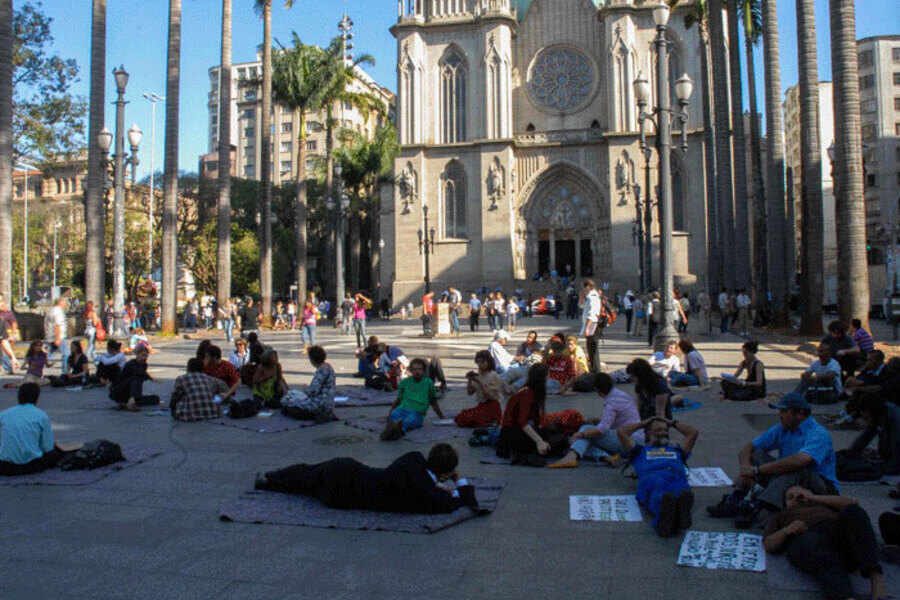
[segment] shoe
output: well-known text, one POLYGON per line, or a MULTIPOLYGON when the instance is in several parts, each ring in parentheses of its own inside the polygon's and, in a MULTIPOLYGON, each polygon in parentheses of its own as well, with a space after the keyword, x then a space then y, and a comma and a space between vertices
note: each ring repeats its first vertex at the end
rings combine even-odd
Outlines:
POLYGON ((890 498, 895 499, 900 499, 900 488, 892 490, 888 494, 890 498))
POLYGON ((380 437, 381 441, 393 441, 398 439, 403 436, 403 429, 402 422, 398 421, 388 421, 380 437))
POLYGON ((744 492, 738 488, 729 494, 723 495, 722 499, 717 505, 705 507, 710 517, 715 518, 732 518, 736 516, 740 504, 743 500, 744 492))
POLYGON ((269 483, 267 478, 263 472, 257 472, 255 478, 254 485, 254 489, 259 490, 263 490, 267 489, 269 483))
POLYGON ((657 522, 656 531, 660 537, 668 537, 672 535, 677 531, 678 525, 678 516, 677 499, 673 493, 667 492, 661 497, 660 511, 657 522))
POLYGON ((692 525, 692 510, 694 502, 694 496, 692 490, 683 490, 678 496, 676 501, 678 517, 678 528, 688 530, 692 525))
POLYGON ((474 447, 480 447, 489 445, 486 435, 473 435, 468 441, 469 446, 474 447))
POLYGON ((744 530, 751 528, 756 522, 759 509, 750 504, 745 502, 738 510, 735 516, 735 529, 744 530))

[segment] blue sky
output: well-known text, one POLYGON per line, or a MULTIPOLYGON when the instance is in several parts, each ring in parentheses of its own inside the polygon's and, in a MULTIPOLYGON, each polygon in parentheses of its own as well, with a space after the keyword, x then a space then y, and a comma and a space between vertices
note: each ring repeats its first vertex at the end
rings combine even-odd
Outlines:
MULTIPOLYGON (((168 0, 108 0, 107 29, 107 70, 122 63, 131 74, 126 97, 132 101, 126 108, 126 124, 137 123, 145 133, 141 148, 140 176, 150 172, 151 105, 140 94, 146 91, 165 95, 168 0)), ((380 84, 392 90, 396 90, 395 41, 388 29, 396 20, 397 0, 298 0, 292 10, 285 9, 283 1, 273 0, 273 37, 287 44, 295 30, 304 42, 325 45, 337 32, 337 24, 345 10, 355 21, 356 49, 374 55, 378 64, 368 70, 380 84)), ((221 0, 183 0, 181 104, 180 168, 190 171, 196 171, 198 156, 207 151, 207 118, 208 69, 220 61, 221 0)), ((75 58, 81 68, 81 77, 74 91, 86 96, 88 91, 90 59, 91 1, 87 0, 43 0, 44 12, 53 18, 54 47, 62 56, 75 58)), ((262 23, 252 10, 253 0, 233 0, 233 62, 253 61, 262 38, 262 23)), ((900 0, 856 0, 858 37, 900 33, 900 0)), ((778 3, 783 85, 786 89, 797 82, 795 2, 782 0, 778 3)), ((828 0, 816 0, 816 9, 820 79, 830 80, 830 62, 828 0)), ((157 107, 156 168, 162 166, 164 106, 161 102, 157 107)), ((756 53, 760 110, 764 104, 762 96, 762 51, 756 53)), ((107 101, 114 99, 114 82, 111 74, 107 80, 107 101)), ((109 105, 106 123, 114 124, 114 107, 109 105)), ((22 0, 14 0, 14 6, 20 5, 22 0)))

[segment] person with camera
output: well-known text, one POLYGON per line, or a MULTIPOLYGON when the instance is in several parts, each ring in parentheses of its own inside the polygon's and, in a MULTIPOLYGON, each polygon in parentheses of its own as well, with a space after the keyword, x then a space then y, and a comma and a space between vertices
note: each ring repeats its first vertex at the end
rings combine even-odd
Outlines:
POLYGON ((502 395, 503 382, 495 371, 493 358, 488 350, 481 350, 475 354, 476 371, 470 371, 466 374, 467 384, 466 391, 469 396, 476 395, 477 406, 463 410, 454 419, 457 426, 470 428, 487 427, 500 422, 502 415, 502 409, 500 402, 502 395))

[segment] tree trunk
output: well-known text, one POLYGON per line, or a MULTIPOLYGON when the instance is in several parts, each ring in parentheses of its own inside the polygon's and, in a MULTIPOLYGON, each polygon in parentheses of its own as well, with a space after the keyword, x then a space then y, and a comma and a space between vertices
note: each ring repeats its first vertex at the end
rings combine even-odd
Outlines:
POLYGON ((349 250, 348 254, 349 262, 349 287, 354 293, 360 291, 360 271, 361 249, 361 219, 358 208, 357 210, 351 210, 349 217, 349 250))
POLYGON ((766 179, 768 262, 769 288, 774 304, 772 322, 774 326, 785 327, 790 325, 789 296, 793 273, 790 268, 793 246, 787 244, 787 236, 793 236, 793 223, 788 227, 785 193, 784 143, 779 41, 778 37, 777 0, 762 0, 764 25, 763 32, 765 71, 765 100, 767 128, 767 175, 766 179))
MULTIPOLYGON (((325 297, 334 297, 337 292, 337 278, 342 275, 337 273, 335 250, 336 239, 335 220, 330 211, 326 211, 326 232, 325 264, 326 270, 325 297)), ((340 207, 340 199, 335 192, 333 152, 334 141, 333 136, 334 132, 333 111, 332 106, 325 106, 326 118, 325 123, 326 133, 325 146, 326 162, 325 185, 324 191, 325 201, 332 198, 336 206, 340 207)), ((344 298, 336 298, 334 305, 338 306, 344 298)))
POLYGON ((736 276, 737 266, 735 253, 737 246, 735 242, 735 205, 733 191, 731 149, 728 88, 724 83, 728 81, 727 54, 722 9, 722 0, 709 0, 709 21, 712 61, 716 147, 716 163, 719 222, 718 232, 722 259, 722 287, 733 288, 739 280, 736 276))
POLYGON ((261 168, 261 201, 262 213, 261 217, 260 270, 261 314, 265 323, 269 322, 272 312, 272 225, 271 221, 272 203, 271 135, 270 131, 272 100, 271 19, 271 0, 266 0, 263 8, 264 30, 263 53, 262 115, 260 116, 261 134, 260 164, 261 168))
POLYGON ((231 213, 230 195, 231 191, 231 163, 230 158, 231 136, 231 85, 232 75, 231 66, 232 44, 232 0, 222 0, 221 58, 219 92, 219 112, 218 169, 217 192, 218 199, 217 210, 217 300, 221 304, 231 297, 231 213))
POLYGON ((386 291, 382 288, 381 273, 382 250, 380 245, 381 237, 380 219, 381 207, 381 198, 380 187, 377 183, 370 194, 371 200, 371 207, 368 216, 369 225, 370 263, 370 284, 372 288, 376 290, 375 295, 375 299, 380 302, 381 298, 386 297, 386 291))
POLYGON ((699 48, 701 59, 701 93, 703 117, 705 170, 706 183, 708 282, 706 288, 712 292, 718 291, 721 286, 721 271, 722 259, 718 231, 719 227, 716 170, 716 151, 715 130, 712 118, 709 53, 709 37, 705 25, 700 24, 701 42, 699 48))
POLYGON ((852 319, 860 319, 867 330, 870 303, 867 259, 866 254, 866 207, 864 191, 859 89, 854 0, 830 0, 831 45, 833 86, 835 151, 834 170, 837 234, 838 306, 839 317, 846 324, 852 319))
POLYGON ((735 253, 733 266, 736 273, 736 286, 750 289, 751 281, 750 236, 749 215, 746 170, 746 142, 743 112, 743 87, 741 74, 740 37, 737 9, 737 0, 731 0, 728 13, 729 43, 729 78, 731 93, 732 128, 735 224, 735 253))
POLYGON ((12 205, 13 131, 12 119, 13 99, 13 11, 12 0, 0 0, 0 292, 11 309, 15 303, 12 294, 12 232, 13 226, 12 205))
POLYGON ((86 235, 85 258, 85 300, 94 302, 95 307, 104 307, 105 267, 104 253, 105 239, 105 195, 106 169, 102 163, 103 155, 98 142, 98 136, 104 125, 106 66, 106 0, 93 0, 92 15, 91 47, 90 98, 88 137, 87 189, 85 191, 85 213, 86 235))
POLYGON ((299 122, 300 132, 298 136, 296 196, 295 204, 296 218, 295 240, 296 278, 298 306, 301 306, 308 294, 307 270, 307 189, 306 154, 306 140, 307 136, 306 127, 305 107, 299 107, 300 118, 299 122))
POLYGON ((165 334, 174 334, 177 329, 176 323, 178 268, 177 251, 178 168, 179 108, 180 76, 181 20, 181 0, 170 0, 169 8, 165 132, 164 171, 162 274, 161 307, 162 326, 160 331, 165 334))
POLYGON ((823 211, 819 115, 819 95, 814 0, 796 0, 797 24, 801 141, 801 294, 803 309, 801 320, 801 333, 805 335, 820 335, 822 331, 823 275, 823 211))
POLYGON ((752 37, 745 35, 750 117, 751 163, 751 171, 753 179, 752 213, 753 217, 752 228, 754 245, 753 296, 758 310, 767 307, 767 279, 768 261, 766 243, 766 218, 765 195, 761 149, 761 130, 758 110, 754 50, 752 37))

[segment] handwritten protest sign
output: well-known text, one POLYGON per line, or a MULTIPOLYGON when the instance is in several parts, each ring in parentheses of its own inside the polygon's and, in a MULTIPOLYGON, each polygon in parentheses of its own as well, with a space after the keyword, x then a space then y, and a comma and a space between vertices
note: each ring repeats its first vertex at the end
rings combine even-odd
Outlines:
POLYGON ((698 568, 763 572, 766 568, 765 552, 762 546, 762 536, 735 532, 713 532, 687 531, 679 553, 677 565, 698 568))
POLYGON ((689 469, 688 483, 693 487, 729 487, 733 485, 733 481, 728 476, 720 467, 700 467, 689 469))
POLYGON ((639 522, 643 520, 640 508, 635 497, 629 496, 570 496, 570 520, 639 522))

